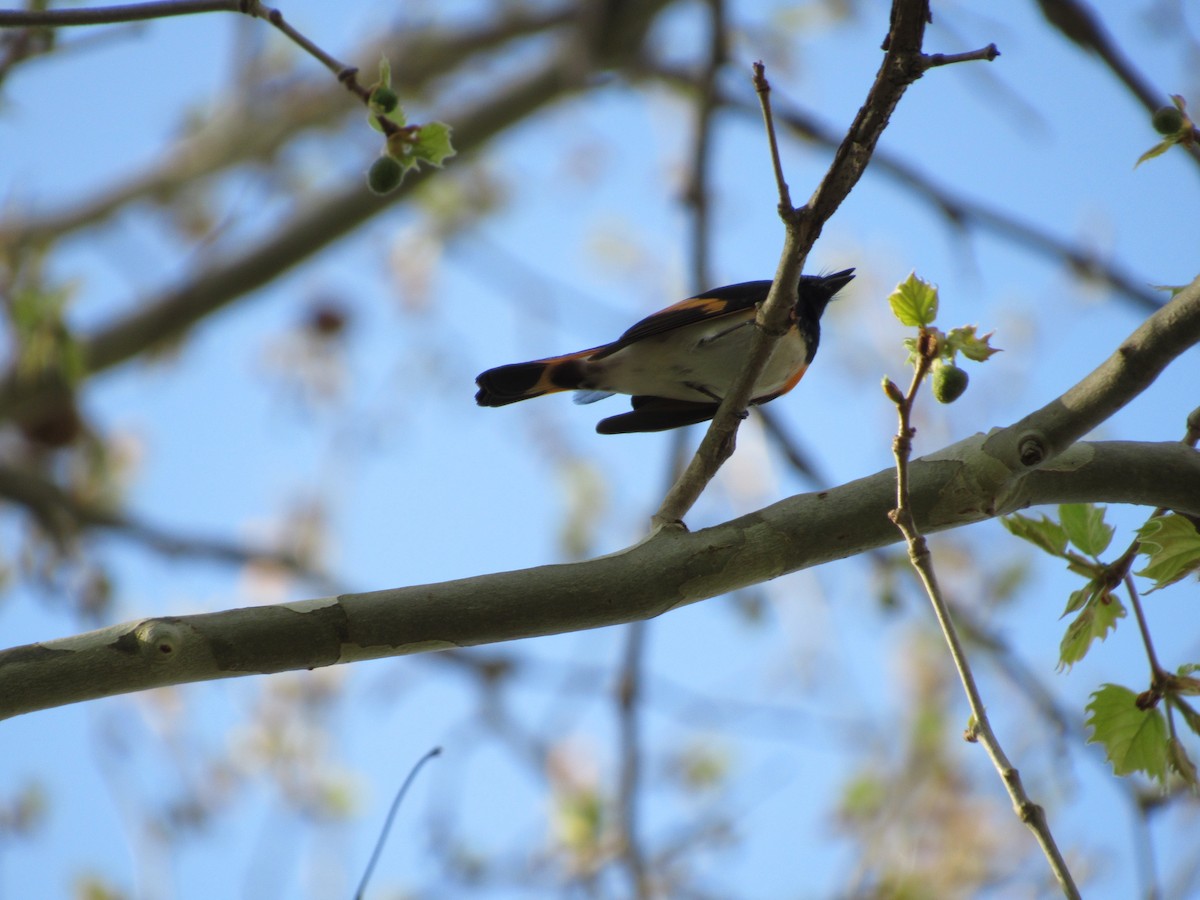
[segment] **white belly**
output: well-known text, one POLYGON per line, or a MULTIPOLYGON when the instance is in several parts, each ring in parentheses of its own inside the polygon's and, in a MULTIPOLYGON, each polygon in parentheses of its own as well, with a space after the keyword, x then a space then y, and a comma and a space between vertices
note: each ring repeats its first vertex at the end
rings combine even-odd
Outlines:
MULTIPOLYGON (((653 396, 692 401, 711 401, 715 398, 723 398, 731 382, 745 365, 756 329, 751 319, 730 331, 730 323, 703 322, 640 340, 602 359, 588 362, 588 389, 642 396, 653 396)), ((807 351, 804 339, 793 329, 776 343, 766 366, 756 382, 751 399, 761 398, 783 389, 798 369, 804 365, 807 351)))

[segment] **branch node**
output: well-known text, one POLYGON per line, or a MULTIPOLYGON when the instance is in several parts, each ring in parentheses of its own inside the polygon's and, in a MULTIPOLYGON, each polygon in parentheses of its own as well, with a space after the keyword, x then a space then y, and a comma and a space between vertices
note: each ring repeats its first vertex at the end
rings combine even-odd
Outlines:
POLYGON ((1021 464, 1028 468, 1036 467, 1047 458, 1047 449, 1041 435, 1035 434, 1028 434, 1021 437, 1018 444, 1018 453, 1021 464))
POLYGON ((183 635, 181 629, 173 623, 159 619, 155 619, 144 622, 138 626, 133 635, 137 643, 140 654, 154 663, 172 663, 177 657, 183 641, 183 635))

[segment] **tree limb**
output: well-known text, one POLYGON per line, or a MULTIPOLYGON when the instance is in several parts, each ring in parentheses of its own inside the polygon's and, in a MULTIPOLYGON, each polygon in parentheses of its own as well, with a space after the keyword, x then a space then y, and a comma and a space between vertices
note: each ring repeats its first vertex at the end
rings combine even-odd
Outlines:
MULTIPOLYGON (((669 529, 629 549, 588 561, 472 577, 449 582, 189 616, 153 618, 0 652, 0 717, 154 687, 252 674, 265 674, 574 631, 636 621, 792 572, 895 543, 900 536, 885 515, 894 505, 894 472, 890 469, 831 490, 797 496, 724 524, 692 533, 669 529)), ((1033 505, 1086 501, 1166 506, 1200 515, 1200 454, 1177 443, 1081 443, 1001 497, 967 493, 968 473, 981 455, 981 435, 911 464, 913 509, 922 531, 932 532, 976 522, 1033 505)))

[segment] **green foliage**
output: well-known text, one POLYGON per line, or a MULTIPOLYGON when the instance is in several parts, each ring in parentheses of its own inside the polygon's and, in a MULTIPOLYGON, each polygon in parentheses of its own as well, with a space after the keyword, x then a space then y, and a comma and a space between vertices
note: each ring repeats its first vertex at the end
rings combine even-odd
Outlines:
MULTIPOLYGON (((954 403, 965 391, 969 382, 969 375, 954 363, 959 352, 968 359, 982 363, 999 350, 990 346, 991 333, 979 336, 976 326, 957 327, 945 333, 933 326, 940 306, 937 287, 911 274, 890 293, 888 300, 892 313, 902 325, 918 328, 918 336, 905 339, 904 344, 909 353, 908 364, 914 365, 922 358, 929 359, 932 393, 939 403, 954 403)), ((884 391, 893 402, 903 402, 903 395, 894 383, 884 378, 884 391)))
POLYGON ((1093 731, 1089 742, 1101 743, 1116 775, 1125 775, 1139 771, 1160 781, 1165 781, 1168 762, 1166 721, 1158 708, 1141 709, 1133 690, 1114 684, 1106 684, 1092 694, 1087 708, 1090 714, 1085 722, 1093 731))
POLYGON ((1068 550, 1068 544, 1073 545, 1080 552, 1095 559, 1108 548, 1115 530, 1104 521, 1105 507, 1088 504, 1063 504, 1058 507, 1059 522, 1043 516, 1036 520, 1018 513, 1001 519, 1004 526, 1016 536, 1033 543, 1045 552, 1068 561, 1073 571, 1091 576, 1097 574, 1095 566, 1068 550))
POLYGON ((1195 125, 1187 113, 1185 99, 1179 95, 1170 95, 1174 107, 1162 107, 1155 111, 1152 118, 1152 126, 1164 139, 1142 154, 1135 164, 1135 168, 1145 162, 1161 155, 1177 144, 1191 145, 1196 139, 1195 125))
POLYGON ((891 309, 896 318, 904 325, 923 328, 933 324, 936 318, 938 310, 938 292, 935 286, 917 277, 914 272, 894 289, 888 300, 891 309))
POLYGON ((1020 514, 1002 517, 1001 522, 1007 530, 1016 536, 1032 543, 1051 555, 1064 558, 1068 540, 1065 530, 1061 525, 1043 515, 1040 519, 1036 520, 1020 514))
POLYGON ((1096 558, 1108 548, 1114 533, 1114 528, 1104 522, 1105 508, 1091 504, 1064 504, 1059 507, 1059 515, 1062 526, 1070 542, 1082 552, 1096 558))
POLYGON ((422 164, 440 167, 456 153, 451 141, 451 127, 445 123, 436 121, 420 125, 408 123, 407 115, 391 85, 391 75, 389 61, 384 57, 380 62, 378 82, 371 86, 368 103, 368 122, 372 128, 386 136, 385 155, 375 162, 368 174, 368 185, 375 194, 386 194, 397 188, 407 173, 422 164), (381 163, 384 158, 394 160, 394 165, 381 163))
POLYGON ((993 332, 981 336, 977 335, 977 327, 973 325, 950 329, 941 342, 943 349, 943 355, 952 362, 956 353, 962 353, 967 359, 977 362, 983 362, 1001 350, 992 347, 988 344, 993 332))
POLYGON ((1044 551, 1067 562, 1069 570, 1088 579, 1084 587, 1071 593, 1062 616, 1078 614, 1069 624, 1060 644, 1059 669, 1069 668, 1085 656, 1094 641, 1105 639, 1118 620, 1126 615, 1125 606, 1112 594, 1113 576, 1108 566, 1097 559, 1111 544, 1114 529, 1104 521, 1106 508, 1089 504, 1063 504, 1058 509, 1058 522, 1045 517, 1035 519, 1019 514, 1003 518, 1002 523, 1014 535, 1030 542, 1044 551))
POLYGON ((1125 608, 1115 596, 1106 589, 1097 587, 1093 582, 1088 587, 1072 594, 1072 603, 1076 602, 1077 595, 1082 595, 1081 609, 1076 617, 1069 625, 1060 644, 1059 670, 1068 669, 1085 656, 1093 641, 1105 639, 1110 631, 1116 628, 1116 620, 1126 616, 1125 608))
POLYGON ((1200 571, 1200 533, 1189 518, 1175 513, 1151 518, 1138 532, 1140 544, 1138 552, 1148 558, 1147 566, 1135 574, 1155 581, 1151 590, 1156 590, 1179 581, 1188 575, 1200 571))
MULTIPOLYGON (((1177 711, 1190 730, 1200 735, 1200 715, 1184 697, 1200 695, 1199 664, 1184 664, 1174 674, 1161 670, 1151 654, 1153 673, 1150 689, 1140 696, 1127 688, 1108 683, 1092 695, 1087 723, 1093 730, 1092 741, 1103 744, 1117 776, 1139 771, 1163 781, 1169 768, 1194 787, 1198 784, 1197 769, 1177 735, 1173 714, 1177 711)), ((1018 514, 1001 519, 1008 531, 1067 563, 1069 569, 1087 579, 1086 585, 1070 594, 1063 616, 1074 615, 1061 642, 1059 669, 1069 668, 1085 656, 1094 641, 1103 640, 1127 611, 1113 591, 1127 576, 1131 558, 1128 552, 1110 566, 1099 559, 1110 547, 1115 530, 1105 522, 1105 508, 1088 504, 1066 504, 1059 507, 1058 522, 1043 516, 1038 520, 1018 514)), ((1139 553, 1148 557, 1148 565, 1137 575, 1155 580, 1154 590, 1172 584, 1200 568, 1200 535, 1189 517, 1175 514, 1152 517, 1139 531, 1139 553)), ((1131 596, 1136 603, 1137 596, 1131 587, 1131 596)))
POLYGON ((40 284, 23 285, 12 292, 9 313, 18 342, 16 370, 19 377, 33 379, 52 373, 68 385, 76 385, 86 373, 86 365, 81 348, 71 332, 65 320, 65 314, 72 292, 64 288, 50 288, 40 284))
POLYGON ((446 159, 452 157, 456 154, 451 141, 451 127, 443 122, 435 121, 422 126, 417 134, 417 138, 413 152, 415 159, 440 168, 446 159))

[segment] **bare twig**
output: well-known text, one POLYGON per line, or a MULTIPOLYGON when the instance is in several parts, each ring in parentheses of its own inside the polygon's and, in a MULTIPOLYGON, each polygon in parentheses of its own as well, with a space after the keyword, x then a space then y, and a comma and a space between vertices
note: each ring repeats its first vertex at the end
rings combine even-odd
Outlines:
POLYGON ((617 794, 617 813, 620 832, 619 853, 631 879, 632 895, 640 900, 647 900, 652 894, 639 833, 638 803, 641 789, 641 758, 640 713, 643 661, 647 622, 630 623, 626 631, 626 641, 617 690, 617 702, 620 758, 617 794))
POLYGON ((394 798, 370 858, 355 894, 355 900, 361 900, 365 895, 365 891, 382 851, 400 805, 409 788, 424 764, 433 758, 440 755, 442 751, 440 747, 434 747, 425 754, 413 765, 394 798))
POLYGON ((932 605, 973 714, 966 737, 983 745, 999 774, 1012 801, 1016 815, 1033 831, 1066 897, 1078 898, 1080 894, 1052 835, 1042 807, 1030 800, 1024 789, 1019 773, 1006 756, 992 728, 968 660, 940 588, 927 542, 918 528, 911 504, 909 468, 914 430, 911 425, 911 412, 918 389, 937 355, 936 340, 923 329, 918 341, 918 357, 910 387, 905 394, 898 396, 900 390, 890 381, 886 382, 887 394, 896 403, 899 425, 892 445, 896 463, 896 508, 888 515, 903 535, 908 545, 910 559, 921 580, 932 605))
POLYGON ((243 0, 159 0, 155 2, 84 8, 0 10, 0 28, 31 27, 73 27, 123 23, 214 12, 249 12, 243 0))
MULTIPOLYGON (((357 78, 358 68, 342 63, 286 21, 280 10, 266 5, 257 0, 152 0, 152 2, 104 7, 55 9, 51 10, 0 10, 0 27, 61 27, 111 24, 213 12, 234 12, 265 20, 332 72, 338 81, 365 104, 369 102, 371 90, 360 84, 357 78)), ((390 136, 399 132, 401 127, 384 115, 374 117, 384 134, 390 136)))
POLYGON ((716 80, 727 56, 724 0, 708 0, 711 18, 708 61, 698 79, 695 107, 696 118, 690 170, 684 196, 691 213, 692 289, 698 292, 706 289, 713 284, 710 268, 711 220, 711 193, 709 185, 714 112, 718 105, 716 80))
POLYGON ((993 61, 1001 54, 994 43, 977 50, 953 54, 928 54, 923 56, 921 60, 921 68, 926 69, 963 62, 974 61, 993 61))

